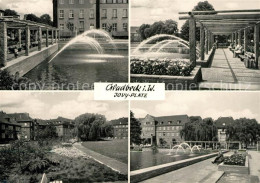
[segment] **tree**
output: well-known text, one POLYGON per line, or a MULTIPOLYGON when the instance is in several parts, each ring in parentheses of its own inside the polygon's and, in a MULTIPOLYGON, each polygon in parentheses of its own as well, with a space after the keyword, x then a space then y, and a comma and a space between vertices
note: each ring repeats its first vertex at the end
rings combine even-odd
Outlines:
POLYGON ((173 20, 167 20, 165 21, 161 21, 155 22, 151 25, 147 24, 144 24, 140 26, 139 31, 142 41, 143 40, 158 34, 168 34, 172 35, 177 33, 178 31, 177 26, 177 22, 173 20))
POLYGON ((40 19, 41 23, 47 24, 48 25, 53 26, 53 23, 49 14, 44 14, 40 16, 40 19))
POLYGON ((5 11, 4 9, 4 16, 16 16, 19 14, 15 11, 10 9, 6 9, 5 11))
POLYGON ((36 140, 40 141, 54 139, 58 137, 58 136, 55 126, 49 125, 47 126, 43 129, 37 129, 35 134, 36 140))
POLYGON ((82 115, 81 115, 75 119, 75 122, 78 133, 77 134, 79 139, 83 141, 85 141, 92 140, 90 141, 100 140, 102 136, 102 126, 105 124, 106 120, 105 116, 97 114, 93 114, 87 113, 82 115))
POLYGON ((105 123, 101 126, 102 130, 101 136, 104 137, 113 137, 113 133, 114 135, 113 131, 114 129, 112 124, 110 123, 105 123))
POLYGON ((24 16, 26 21, 27 20, 28 20, 40 23, 40 21, 41 23, 40 18, 33 14, 25 14, 24 16))
POLYGON ((130 143, 133 144, 137 144, 137 145, 141 144, 141 131, 142 131, 140 123, 134 116, 134 114, 131 110, 130 112, 130 143))
POLYGON ((190 117, 190 122, 189 122, 185 124, 183 129, 180 132, 181 137, 185 139, 187 141, 215 141, 217 137, 217 129, 212 118, 206 118, 200 121, 198 117, 190 117))
MULTIPOLYGON (((215 10, 213 6, 207 1, 203 1, 205 2, 200 2, 194 7, 192 11, 213 11, 215 10)), ((189 22, 187 19, 186 21, 183 25, 180 32, 181 32, 180 36, 182 36, 180 37, 186 40, 189 41, 189 22)), ((196 28, 196 40, 199 41, 200 39, 200 29, 198 28, 196 28)), ((202 15, 208 14, 212 14, 212 13, 199 13, 202 15)), ((213 15, 214 14, 216 13, 213 13, 213 15)))

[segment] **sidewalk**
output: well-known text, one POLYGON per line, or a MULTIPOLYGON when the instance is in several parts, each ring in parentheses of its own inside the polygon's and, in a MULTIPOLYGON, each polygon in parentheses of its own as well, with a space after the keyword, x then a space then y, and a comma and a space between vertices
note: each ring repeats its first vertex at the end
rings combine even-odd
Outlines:
POLYGON ((249 158, 250 164, 249 162, 250 171, 250 175, 257 176, 258 176, 260 182, 260 152, 254 151, 249 151, 249 158))
POLYGON ((124 163, 118 161, 109 157, 105 156, 93 151, 88 149, 84 147, 79 143, 72 145, 77 148, 83 152, 90 156, 97 161, 111 168, 116 171, 120 172, 122 174, 127 175, 128 173, 128 165, 124 163))
POLYGON ((242 83, 245 84, 260 85, 260 70, 253 69, 249 69, 245 67, 243 62, 238 58, 233 58, 233 54, 230 50, 226 49, 217 49, 214 56, 212 64, 210 68, 202 68, 202 73, 203 79, 202 86, 204 86, 207 82, 210 88, 210 83, 218 83, 216 82, 228 83, 233 84, 233 85, 242 83))
MULTIPOLYGON (((163 174, 159 176, 152 178, 142 182, 143 183, 161 183, 159 182, 168 183, 196 183, 213 183, 217 181, 223 174, 223 172, 219 171, 218 170, 218 166, 214 164, 210 163, 216 158, 214 157, 186 167, 173 171, 169 173, 163 174)), ((225 154, 225 155, 232 154, 232 153, 233 152, 225 154)))

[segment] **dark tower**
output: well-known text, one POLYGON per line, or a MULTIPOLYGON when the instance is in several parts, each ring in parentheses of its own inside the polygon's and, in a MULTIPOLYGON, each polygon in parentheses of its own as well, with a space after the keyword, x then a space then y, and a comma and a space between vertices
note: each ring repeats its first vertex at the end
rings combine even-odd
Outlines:
POLYGON ((96 29, 100 29, 100 0, 96 0, 96 29))
POLYGON ((58 0, 53 0, 53 25, 54 27, 58 27, 58 19, 57 21, 58 13, 57 15, 58 9, 58 0))

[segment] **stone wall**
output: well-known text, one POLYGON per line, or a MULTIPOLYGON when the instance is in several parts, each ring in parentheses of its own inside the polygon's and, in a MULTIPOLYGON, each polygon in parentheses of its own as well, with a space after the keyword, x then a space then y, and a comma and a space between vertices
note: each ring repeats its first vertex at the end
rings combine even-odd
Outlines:
POLYGON ((36 51, 31 53, 30 56, 23 56, 9 62, 8 62, 7 66, 2 69, 6 70, 10 72, 10 74, 14 75, 18 72, 20 77, 26 74, 27 73, 39 64, 45 60, 50 56, 57 51, 58 51, 58 44, 57 44, 50 46, 47 48, 42 49, 42 51, 36 51))

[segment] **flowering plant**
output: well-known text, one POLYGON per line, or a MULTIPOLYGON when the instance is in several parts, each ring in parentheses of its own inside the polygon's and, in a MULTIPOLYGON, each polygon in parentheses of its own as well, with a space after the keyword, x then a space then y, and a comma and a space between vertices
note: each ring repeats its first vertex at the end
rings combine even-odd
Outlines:
POLYGON ((189 76, 194 68, 194 66, 190 63, 185 60, 181 59, 149 59, 147 60, 143 59, 139 59, 133 58, 135 59, 131 59, 131 74, 138 74, 157 75, 161 75, 180 76, 189 76))
POLYGON ((224 164, 227 165, 234 165, 241 166, 245 166, 245 163, 246 159, 245 155, 241 154, 233 154, 235 155, 231 155, 230 157, 224 157, 224 164))

